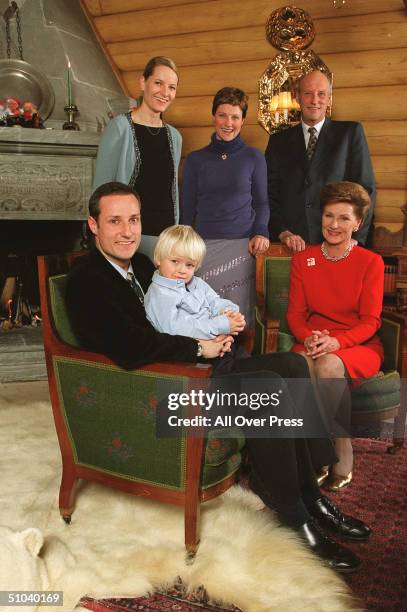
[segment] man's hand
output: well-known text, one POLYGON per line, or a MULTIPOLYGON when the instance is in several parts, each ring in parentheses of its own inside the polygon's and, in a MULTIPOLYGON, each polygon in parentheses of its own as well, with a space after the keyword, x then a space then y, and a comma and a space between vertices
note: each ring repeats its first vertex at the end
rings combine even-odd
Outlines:
POLYGON ((233 336, 223 334, 223 335, 216 336, 215 341, 219 343, 222 343, 222 349, 220 354, 220 358, 221 357, 226 353, 231 351, 231 347, 234 342, 234 340, 233 336))
POLYGON ((295 253, 305 250, 305 242, 301 236, 294 234, 288 230, 283 232, 279 236, 280 242, 285 245, 291 250, 295 253))
POLYGON ((261 235, 256 235, 249 240, 248 250, 250 254, 254 256, 267 250, 269 246, 269 239, 261 235))
POLYGON ((244 330, 246 323, 245 319, 242 313, 230 310, 225 312, 226 316, 228 317, 230 326, 230 332, 232 335, 236 335, 244 330))
POLYGON ((232 336, 226 335, 220 335, 212 340, 198 340, 202 346, 202 357, 208 359, 217 357, 221 357, 227 352, 231 351, 231 346, 234 340, 232 336))

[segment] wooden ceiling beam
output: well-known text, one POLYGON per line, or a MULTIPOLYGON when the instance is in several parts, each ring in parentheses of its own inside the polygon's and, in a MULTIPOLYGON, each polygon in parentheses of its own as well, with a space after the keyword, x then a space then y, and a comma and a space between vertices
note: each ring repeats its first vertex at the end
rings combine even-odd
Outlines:
MULTIPOLYGON (((125 71, 141 69, 149 58, 158 53, 172 58, 179 67, 190 65, 200 65, 210 63, 239 61, 262 59, 270 61, 278 52, 266 40, 264 25, 242 28, 186 34, 107 44, 107 48, 119 69, 125 71)), ((349 52, 375 49, 375 50, 407 47, 407 27, 401 18, 400 11, 386 14, 392 17, 392 21, 376 23, 369 20, 364 16, 352 18, 357 23, 351 28, 345 25, 341 29, 320 31, 321 27, 326 25, 326 21, 335 20, 316 20, 315 25, 317 34, 311 49, 318 54, 329 53, 334 49, 349 52)))
MULTIPOLYGON (((182 5, 182 10, 177 6, 158 8, 152 10, 136 11, 98 17, 94 18, 96 27, 105 43, 181 34, 186 33, 229 29, 232 24, 234 28, 264 25, 272 10, 281 6, 281 0, 256 0, 256 10, 253 10, 253 3, 237 3, 231 7, 230 0, 209 1, 182 5)), ((348 15, 357 15, 400 10, 400 0, 387 0, 384 11, 383 0, 353 0, 344 5, 341 11, 341 17, 348 15)), ((324 18, 338 18, 338 11, 326 0, 303 0, 302 7, 312 15, 313 19, 324 18)))
MULTIPOLYGON (((407 97, 407 85, 395 86, 376 86, 360 88, 336 88, 334 92, 333 118, 338 120, 359 121, 397 121, 405 115, 405 101, 407 97)), ((207 96, 185 97, 178 97, 166 113, 166 120, 176 126, 192 127, 197 126, 208 126, 211 122, 211 108, 213 95, 207 96)), ((256 90, 246 90, 250 97, 248 114, 246 120, 246 124, 257 124, 257 107, 258 95, 256 90)), ((131 95, 138 95, 138 90, 131 95)), ((405 158, 402 156, 403 162, 405 166, 405 158)))
MULTIPOLYGON (((377 86, 400 85, 407 85, 407 72, 404 68, 407 60, 407 49, 393 49, 391 55, 387 50, 329 54, 324 54, 322 58, 334 75, 334 88, 356 88, 369 87, 373 84, 377 86)), ((238 87, 246 91, 253 91, 257 90, 259 78, 267 67, 268 61, 262 60, 232 62, 227 65, 227 71, 224 63, 182 67, 180 74, 180 80, 178 90, 178 96, 186 95, 191 96, 213 95, 217 90, 227 85, 238 87)), ((141 70, 121 73, 128 90, 133 93, 138 90, 141 70)))
MULTIPOLYGON (((102 14, 116 14, 120 13, 144 10, 156 10, 157 8, 173 6, 179 6, 185 4, 196 4, 199 2, 208 2, 208 0, 99 0, 102 8, 102 14)), ((209 0, 211 1, 217 1, 215 0, 209 0)))
POLYGON ((82 5, 83 10, 85 11, 87 15, 91 17, 100 16, 104 14, 102 9, 100 0, 83 0, 82 5), (85 10, 86 7, 86 12, 85 10))

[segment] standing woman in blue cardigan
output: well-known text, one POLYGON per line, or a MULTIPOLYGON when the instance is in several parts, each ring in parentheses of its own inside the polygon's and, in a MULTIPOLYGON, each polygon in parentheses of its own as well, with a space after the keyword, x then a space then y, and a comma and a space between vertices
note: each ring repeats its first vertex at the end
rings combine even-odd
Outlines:
POLYGON ((140 85, 143 95, 141 105, 129 112, 118 116, 110 121, 103 134, 98 151, 93 189, 109 181, 118 181, 129 185, 140 194, 141 204, 143 235, 140 250, 151 257, 160 231, 179 222, 178 170, 181 154, 182 139, 180 133, 173 127, 164 122, 163 114, 175 98, 178 82, 178 74, 176 66, 171 59, 159 56, 149 60, 140 79, 140 85))
POLYGON ((215 131, 208 146, 189 155, 185 161, 182 192, 181 223, 193 226, 204 239, 207 247, 207 253, 199 275, 222 297, 237 303, 249 324, 253 322, 255 298, 255 255, 266 250, 270 243, 268 230, 269 210, 267 190, 267 169, 264 156, 258 149, 246 145, 239 135, 247 113, 248 97, 241 89, 225 87, 216 93, 213 101, 212 112, 215 131))

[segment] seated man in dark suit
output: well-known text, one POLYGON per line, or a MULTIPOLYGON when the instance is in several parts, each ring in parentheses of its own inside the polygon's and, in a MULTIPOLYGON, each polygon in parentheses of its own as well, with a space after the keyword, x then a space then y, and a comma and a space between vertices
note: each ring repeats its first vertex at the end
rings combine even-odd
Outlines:
POLYGON ((303 250, 306 243, 322 243, 319 194, 323 186, 331 182, 350 181, 362 185, 370 195, 372 204, 368 217, 361 228, 355 235, 355 239, 362 244, 366 244, 372 219, 375 200, 375 182, 368 147, 361 123, 345 121, 332 121, 324 115, 331 99, 331 85, 327 77, 318 70, 307 74, 299 81, 297 89, 301 111, 301 124, 271 135, 265 154, 268 168, 268 182, 269 202, 271 211, 269 224, 270 234, 274 240, 279 240, 295 252, 303 250))
MULTIPOLYGON (((123 367, 131 368, 155 361, 194 361, 221 356, 230 349, 231 337, 219 337, 213 340, 200 340, 157 332, 146 318, 143 301, 155 268, 148 258, 136 253, 141 237, 140 201, 138 195, 129 187, 120 183, 107 183, 96 190, 90 200, 89 227, 95 238, 96 247, 75 266, 69 276, 67 286, 67 307, 74 329, 84 348, 105 354, 123 367)), ((317 439, 296 439, 292 438, 247 438, 247 444, 253 466, 253 481, 257 492, 266 504, 275 509, 283 523, 296 530, 314 551, 320 555, 334 569, 347 572, 356 570, 360 563, 358 557, 329 538, 321 529, 321 525, 344 538, 365 542, 370 534, 370 529, 359 520, 342 514, 332 502, 321 494, 316 481, 315 469, 336 461, 329 437, 317 439)), ((279 353, 236 360, 232 374, 221 379, 227 382, 233 375, 232 383, 250 372, 259 377, 259 386, 279 377, 309 379, 308 367, 303 357, 289 353, 279 353)), ((319 420, 319 412, 311 390, 303 402, 308 413, 319 420)))

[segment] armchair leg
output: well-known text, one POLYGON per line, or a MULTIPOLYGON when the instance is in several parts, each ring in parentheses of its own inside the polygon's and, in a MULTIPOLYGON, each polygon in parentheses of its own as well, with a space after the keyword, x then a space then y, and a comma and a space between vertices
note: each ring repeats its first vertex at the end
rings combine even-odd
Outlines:
POLYGON ((64 521, 68 524, 71 522, 71 514, 73 513, 74 507, 75 486, 77 479, 73 466, 69 465, 70 466, 63 465, 62 477, 61 481, 59 497, 59 505, 60 513, 64 521))
POLYGON ((187 552, 187 564, 193 563, 199 543, 200 496, 199 487, 202 465, 203 448, 204 442, 203 438, 188 438, 187 445, 187 468, 185 494, 184 521, 185 535, 185 544, 187 552))
POLYGON ((402 401, 397 415, 394 420, 394 424, 393 445, 387 448, 387 453, 394 454, 400 450, 403 447, 405 439, 406 429, 407 405, 405 401, 402 401))
POLYGON ((186 545, 186 556, 185 561, 186 565, 191 565, 194 563, 199 544, 199 540, 195 545, 186 545))
POLYGON ((185 507, 185 545, 187 554, 186 557, 186 562, 188 565, 193 563, 195 557, 199 546, 199 537, 198 533, 199 529, 200 502, 197 497, 195 503, 185 507))
POLYGON ((64 509, 60 509, 60 513, 65 523, 69 525, 71 522, 71 511, 68 511, 64 509))
POLYGON ((404 438, 393 438, 393 444, 386 449, 387 454, 394 454, 398 452, 404 445, 404 438))

